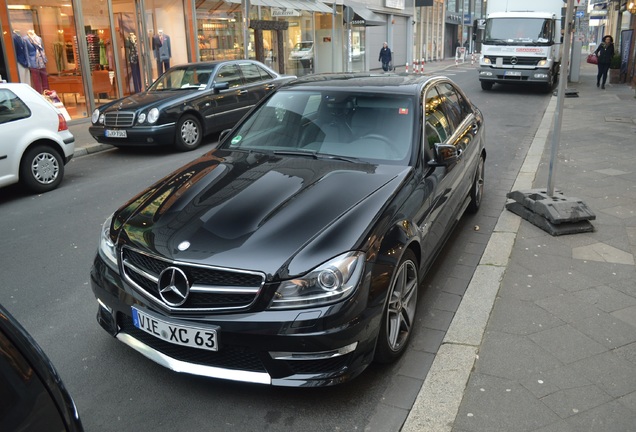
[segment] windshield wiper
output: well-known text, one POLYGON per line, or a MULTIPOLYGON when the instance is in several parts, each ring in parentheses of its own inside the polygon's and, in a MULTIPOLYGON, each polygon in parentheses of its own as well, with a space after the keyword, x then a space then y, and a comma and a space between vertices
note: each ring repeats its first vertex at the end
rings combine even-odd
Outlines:
POLYGON ((315 151, 314 151, 292 150, 275 150, 273 153, 276 155, 302 156, 308 156, 313 158, 314 159, 318 159, 317 155, 315 151))
POLYGON ((330 154, 320 153, 314 151, 292 150, 277 150, 273 152, 276 155, 304 156, 308 156, 314 159, 326 159, 343 161, 351 163, 358 163, 363 162, 356 158, 330 154))

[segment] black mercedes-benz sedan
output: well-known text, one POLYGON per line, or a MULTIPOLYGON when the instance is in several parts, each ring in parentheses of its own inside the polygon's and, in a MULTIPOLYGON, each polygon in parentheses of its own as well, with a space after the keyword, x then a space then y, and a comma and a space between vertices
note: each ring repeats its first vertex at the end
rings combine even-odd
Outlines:
POLYGON ((222 132, 219 147, 172 173, 132 198, 105 222, 91 274, 92 288, 98 303, 97 320, 107 332, 155 362, 179 372, 231 380, 286 386, 323 386, 341 383, 358 375, 373 361, 386 363, 396 360, 406 349, 416 318, 418 287, 463 211, 477 212, 484 191, 485 127, 482 113, 452 81, 444 77, 360 73, 317 75, 302 78, 270 95, 231 130, 222 132))
POLYGON ((280 75, 260 62, 249 60, 238 60, 195 63, 172 67, 161 76, 147 90, 100 106, 93 111, 89 132, 99 142, 120 147, 170 145, 181 151, 188 151, 197 148, 205 135, 233 126, 254 106, 271 91, 296 78, 292 75, 280 75))

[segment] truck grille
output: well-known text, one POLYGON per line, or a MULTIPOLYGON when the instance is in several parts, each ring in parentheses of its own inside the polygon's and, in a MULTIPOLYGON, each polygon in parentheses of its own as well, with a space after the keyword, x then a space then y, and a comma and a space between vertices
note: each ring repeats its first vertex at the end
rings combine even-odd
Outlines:
MULTIPOLYGON (((527 57, 501 57, 503 60, 503 65, 508 66, 513 65, 512 58, 516 58, 516 62, 514 65, 519 66, 524 66, 528 67, 529 66, 536 67, 540 60, 544 60, 543 58, 527 57)), ((484 57, 490 59, 492 66, 496 65, 497 60, 498 56, 486 56, 484 57)))
POLYGON ((113 112, 106 112, 104 115, 104 122, 105 126, 110 127, 132 127, 134 123, 135 116, 135 112, 119 111, 115 111, 113 112))
POLYGON ((129 248, 123 247, 121 253, 123 275, 126 281, 156 304, 164 309, 176 312, 206 312, 233 311, 247 309, 255 302, 264 284, 264 275, 260 273, 212 267, 173 261, 129 248), (172 307, 164 303, 159 293, 158 284, 160 273, 168 267, 175 267, 184 272, 190 283, 190 291, 185 303, 177 307, 172 307))

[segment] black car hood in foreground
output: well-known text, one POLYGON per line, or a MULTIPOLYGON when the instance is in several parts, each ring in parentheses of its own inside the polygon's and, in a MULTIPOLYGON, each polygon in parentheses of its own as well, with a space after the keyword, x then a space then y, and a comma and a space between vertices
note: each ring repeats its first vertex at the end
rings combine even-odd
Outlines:
POLYGON ((113 227, 121 232, 120 242, 176 260, 264 272, 270 278, 294 276, 305 272, 335 255, 364 245, 369 228, 411 171, 408 167, 294 157, 217 150, 209 153, 185 166, 148 189, 129 202, 114 215, 113 227))

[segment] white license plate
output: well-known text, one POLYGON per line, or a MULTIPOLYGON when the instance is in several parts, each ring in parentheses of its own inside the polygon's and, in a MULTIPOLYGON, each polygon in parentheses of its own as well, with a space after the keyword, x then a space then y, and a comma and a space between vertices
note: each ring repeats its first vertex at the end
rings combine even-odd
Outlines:
POLYGON ((217 332, 218 328, 200 328, 175 324, 150 315, 132 306, 133 323, 136 327, 145 332, 165 341, 178 345, 214 351, 218 351, 218 337, 217 332))
POLYGON ((521 72, 519 71, 506 71, 505 74, 505 76, 521 76, 521 72))
POLYGON ((105 132, 105 136, 111 138, 127 138, 127 135, 126 130, 106 130, 105 132))

